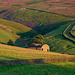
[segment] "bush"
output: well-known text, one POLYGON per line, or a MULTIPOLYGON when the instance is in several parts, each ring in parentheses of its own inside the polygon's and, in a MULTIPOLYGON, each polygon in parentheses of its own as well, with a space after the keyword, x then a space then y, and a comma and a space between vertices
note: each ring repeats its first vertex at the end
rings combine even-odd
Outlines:
POLYGON ((8 45, 14 46, 14 44, 12 40, 10 40, 7 42, 7 46, 8 45))

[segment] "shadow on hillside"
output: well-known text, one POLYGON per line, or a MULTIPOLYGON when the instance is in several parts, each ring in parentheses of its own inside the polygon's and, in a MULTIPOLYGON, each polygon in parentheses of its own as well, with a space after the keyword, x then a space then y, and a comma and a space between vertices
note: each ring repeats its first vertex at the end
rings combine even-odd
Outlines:
POLYGON ((38 34, 42 34, 43 35, 51 31, 58 29, 58 28, 67 24, 70 22, 73 22, 71 21, 64 21, 66 22, 54 23, 55 24, 44 25, 44 24, 40 26, 37 26, 33 28, 35 30, 31 30, 27 32, 23 33, 20 33, 16 34, 20 36, 20 38, 19 38, 15 41, 15 45, 21 47, 23 47, 27 44, 25 43, 29 43, 30 39, 28 38, 32 38, 32 37, 37 35, 38 34))
POLYGON ((24 47, 27 43, 28 44, 31 38, 37 35, 37 32, 34 30, 30 30, 30 31, 24 33, 20 33, 16 34, 20 36, 20 38, 19 38, 15 41, 15 45, 20 47, 24 47))
POLYGON ((9 61, 4 60, 0 61, 0 66, 15 65, 22 64, 33 64, 44 63, 57 62, 72 61, 75 61, 75 57, 71 57, 70 59, 70 57, 60 58, 51 58, 39 59, 19 59, 5 56, 1 56, 3 57, 11 59, 9 58, 13 59, 9 61))
POLYGON ((21 59, 11 57, 0 55, 0 59, 1 58, 12 60, 19 60, 21 59))
POLYGON ((63 21, 65 22, 61 22, 57 23, 59 22, 51 24, 47 24, 47 26, 44 22, 42 25, 40 25, 41 23, 37 26, 32 29, 36 30, 36 31, 41 34, 45 34, 51 31, 58 29, 58 28, 67 24, 70 22, 74 22, 72 21, 63 21))

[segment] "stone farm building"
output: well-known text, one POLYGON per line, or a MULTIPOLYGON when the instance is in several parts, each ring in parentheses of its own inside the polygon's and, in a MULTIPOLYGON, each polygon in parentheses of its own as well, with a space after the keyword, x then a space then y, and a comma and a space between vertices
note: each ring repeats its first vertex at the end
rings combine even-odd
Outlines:
POLYGON ((46 44, 31 44, 27 47, 29 48, 39 50, 46 51, 50 51, 49 48, 50 47, 46 44))

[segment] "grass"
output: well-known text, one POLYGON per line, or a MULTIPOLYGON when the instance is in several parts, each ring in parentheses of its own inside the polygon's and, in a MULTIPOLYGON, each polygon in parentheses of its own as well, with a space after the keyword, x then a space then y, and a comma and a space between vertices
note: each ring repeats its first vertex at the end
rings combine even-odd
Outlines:
POLYGON ((72 30, 75 31, 75 25, 72 30))
POLYGON ((75 56, 75 48, 71 48, 67 50, 66 53, 67 54, 74 54, 75 56))
POLYGON ((23 65, 9 66, 4 66, 0 67, 0 74, 3 75, 64 75, 62 74, 67 75, 74 75, 75 73, 75 62, 57 62, 59 63, 55 62, 57 63, 51 63, 37 64, 33 64, 23 65))
POLYGON ((32 29, 19 23, 17 23, 15 22, 2 19, 0 19, 0 24, 4 25, 11 29, 12 31, 12 33, 16 34, 20 33, 24 33, 29 31, 32 30, 32 29))
POLYGON ((75 39, 70 33, 74 25, 75 24, 72 24, 68 26, 64 32, 63 35, 67 38, 75 42, 75 39))
MULTIPOLYGON (((15 43, 15 45, 20 46, 20 45, 18 45, 19 41, 20 41, 22 47, 25 45, 24 43, 25 43, 25 41, 23 40, 24 37, 29 37, 29 38, 32 37, 38 33, 34 30, 32 28, 25 26, 19 23, 13 22, 13 21, 8 21, 8 20, 0 19, 0 42, 7 43, 11 39, 15 43), (20 38, 22 41, 20 41, 20 38), (33 35, 32 35, 33 34, 33 35), (23 44, 24 44, 24 45, 23 44), (23 45, 23 46, 22 45, 23 45)), ((26 42, 27 43, 27 42, 26 42)))
POLYGON ((74 37, 75 35, 75 25, 72 29, 71 33, 74 37))
POLYGON ((55 30, 44 35, 44 37, 50 37, 48 36, 58 35, 64 32, 64 31, 67 27, 68 26, 65 26, 61 27, 55 30))
POLYGON ((5 60, 15 60, 19 59, 17 60, 24 59, 37 59, 50 58, 60 58, 58 57, 63 58, 71 58, 75 56, 66 55, 57 53, 49 52, 45 52, 37 50, 30 49, 17 47, 4 45, 0 44, 0 61, 5 60))
POLYGON ((11 39, 14 43, 16 40, 17 38, 18 40, 19 36, 12 34, 0 29, 0 42, 8 43, 7 42, 11 39))
MULTIPOLYGON (((67 39, 62 35, 58 35, 56 36, 55 36, 51 38, 44 39, 45 43, 49 45, 50 46, 50 50, 54 52, 66 53, 65 52, 66 50, 70 48, 73 49, 71 48, 75 47, 75 44, 67 39)), ((75 53, 75 52, 74 51, 74 53, 75 53)))

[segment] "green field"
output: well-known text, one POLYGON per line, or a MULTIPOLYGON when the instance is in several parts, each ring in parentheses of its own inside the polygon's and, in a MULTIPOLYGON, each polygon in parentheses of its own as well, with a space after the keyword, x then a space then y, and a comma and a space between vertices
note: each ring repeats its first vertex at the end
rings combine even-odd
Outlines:
POLYGON ((0 24, 4 25, 5 26, 6 26, 11 29, 11 33, 17 34, 20 33, 24 33, 29 31, 32 30, 32 29, 19 23, 17 23, 15 22, 2 19, 0 19, 0 24))
MULTIPOLYGON (((75 47, 75 44, 67 39, 62 35, 59 35, 55 36, 51 38, 44 39, 45 43, 49 45, 51 50, 51 51, 56 52, 65 53, 66 50, 70 48, 73 49, 71 48, 75 47)), ((75 54, 75 51, 72 53, 75 54)))
POLYGON ((75 35, 75 25, 72 29, 71 35, 72 34, 74 37, 75 35))
POLYGON ((75 31, 75 25, 72 30, 75 31))
POLYGON ((3 60, 15 60, 19 59, 17 60, 24 59, 37 59, 50 58, 56 58, 56 59, 60 57, 61 59, 65 58, 69 58, 70 57, 70 58, 74 56, 71 56, 64 54, 66 55, 63 54, 50 52, 45 52, 37 50, 30 49, 17 47, 4 45, 0 44, 0 61, 3 60))
POLYGON ((0 29, 0 42, 8 43, 7 42, 11 39, 14 43, 16 40, 17 39, 20 37, 17 35, 12 34, 0 29))
POLYGON ((23 25, 19 23, 13 22, 13 21, 8 21, 8 20, 0 19, 0 42, 7 43, 9 40, 12 40, 15 43, 15 45, 17 45, 17 46, 23 46, 26 45, 24 43, 27 43, 27 42, 23 41, 23 39, 24 37, 29 37, 29 38, 32 37, 38 33, 34 30, 32 28, 23 25), (22 40, 20 41, 20 39, 22 40), (19 44, 19 42, 21 43, 19 44), (32 35, 33 34, 33 35, 32 35), (24 45, 23 44, 24 44, 24 45))
POLYGON ((65 37, 75 42, 75 38, 70 34, 71 31, 74 26, 74 24, 72 24, 68 26, 65 30, 63 34, 65 37))
POLYGON ((65 26, 61 27, 55 30, 44 35, 44 37, 50 37, 48 36, 58 35, 64 32, 64 31, 67 27, 68 26, 65 26))
POLYGON ((74 54, 75 56, 75 47, 74 48, 66 49, 68 50, 64 53, 69 54, 74 54))
POLYGON ((50 63, 38 64, 34 64, 22 65, 8 66, 4 66, 0 67, 0 75, 74 75, 75 73, 75 62, 57 62, 59 63, 55 62, 57 63, 50 63))

